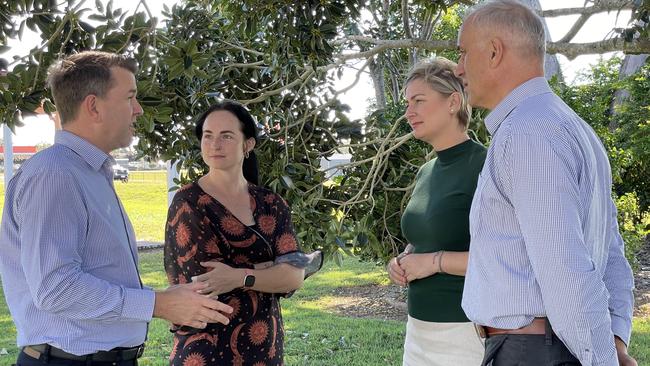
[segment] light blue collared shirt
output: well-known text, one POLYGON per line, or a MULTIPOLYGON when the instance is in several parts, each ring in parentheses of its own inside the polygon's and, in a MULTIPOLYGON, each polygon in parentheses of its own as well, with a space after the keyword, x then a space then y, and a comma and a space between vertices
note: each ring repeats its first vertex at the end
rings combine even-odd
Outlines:
POLYGON ((0 271, 7 304, 16 325, 18 347, 46 343, 77 355, 88 354, 117 347, 131 347, 144 343, 148 323, 152 318, 155 296, 153 291, 142 288, 137 268, 137 248, 133 228, 113 188, 112 173, 113 159, 86 140, 66 131, 56 131, 55 145, 40 152, 23 164, 9 184, 6 194, 0 236, 0 271))
POLYGON ((618 229, 616 209, 611 197, 611 171, 605 150, 594 131, 559 98, 553 93, 544 78, 534 78, 517 87, 490 113, 484 122, 493 137, 477 187, 470 214, 471 246, 462 303, 463 308, 470 319, 482 325, 510 329, 526 326, 536 317, 548 317, 555 332, 583 365, 618 365, 614 344, 614 334, 627 343, 630 339, 634 283, 631 269, 624 255, 624 245, 618 229))

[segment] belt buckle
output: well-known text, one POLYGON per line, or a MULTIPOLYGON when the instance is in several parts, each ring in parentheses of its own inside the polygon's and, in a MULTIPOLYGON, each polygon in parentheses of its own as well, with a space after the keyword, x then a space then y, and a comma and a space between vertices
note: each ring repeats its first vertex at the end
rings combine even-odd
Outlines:
POLYGON ((26 346, 22 348, 22 352, 23 352, 30 357, 31 357, 37 360, 40 360, 41 356, 43 353, 35 349, 34 347, 30 346, 26 346))
POLYGON ((140 358, 143 355, 145 347, 145 344, 143 343, 137 347, 136 359, 140 358))
POLYGON ((487 338, 487 332, 484 326, 474 323, 474 326, 476 331, 480 338, 485 339, 487 338))

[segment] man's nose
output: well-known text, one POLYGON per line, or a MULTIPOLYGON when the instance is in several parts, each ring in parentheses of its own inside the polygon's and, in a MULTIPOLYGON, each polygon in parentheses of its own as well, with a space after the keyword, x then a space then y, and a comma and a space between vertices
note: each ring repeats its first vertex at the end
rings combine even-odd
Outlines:
POLYGON ((137 99, 135 101, 134 115, 139 116, 143 114, 143 109, 137 99))
POLYGON ((460 59, 454 70, 454 74, 458 77, 461 77, 464 73, 464 69, 462 64, 460 61, 463 61, 461 60, 460 59))

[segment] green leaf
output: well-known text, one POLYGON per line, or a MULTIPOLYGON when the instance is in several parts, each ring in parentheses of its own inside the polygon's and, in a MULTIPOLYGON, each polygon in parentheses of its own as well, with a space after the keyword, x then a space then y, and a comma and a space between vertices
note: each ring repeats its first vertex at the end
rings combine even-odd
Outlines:
POLYGON ((96 28, 87 23, 82 21, 79 21, 79 25, 83 30, 84 32, 89 33, 94 33, 96 28))
POLYGON ((144 127, 146 131, 146 132, 151 133, 154 131, 155 124, 153 118, 149 117, 151 116, 146 116, 144 119, 144 127))
POLYGON ((192 67, 193 61, 191 57, 186 55, 183 59, 184 63, 184 69, 190 69, 192 67))
POLYGON ((93 20, 101 22, 106 22, 107 18, 105 16, 98 14, 92 14, 87 17, 91 20, 93 20))
POLYGON ((280 178, 280 180, 284 187, 289 189, 293 189, 295 186, 292 179, 288 176, 286 175, 282 175, 280 178))
POLYGON ((162 122, 167 122, 171 121, 171 117, 174 112, 173 108, 168 106, 158 107, 156 115, 158 120, 162 122))
POLYGON ((26 22, 23 20, 20 24, 18 34, 19 40, 22 40, 23 35, 26 22))
POLYGON ((364 246, 369 243, 367 242, 369 241, 368 236, 364 233, 359 233, 356 238, 357 242, 359 245, 360 246, 364 246))

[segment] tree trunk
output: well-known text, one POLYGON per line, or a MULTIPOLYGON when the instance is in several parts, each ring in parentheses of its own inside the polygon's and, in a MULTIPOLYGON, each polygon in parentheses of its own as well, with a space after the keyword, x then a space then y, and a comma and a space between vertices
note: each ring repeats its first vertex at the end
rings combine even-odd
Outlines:
MULTIPOLYGON (((621 65, 619 73, 619 80, 621 80, 639 71, 639 70, 644 64, 649 54, 631 55, 627 54, 625 57, 621 65)), ((629 96, 629 92, 624 89, 620 89, 615 92, 610 109, 610 115, 616 114, 616 110, 629 96)), ((613 117, 610 121, 609 128, 612 131, 618 127, 617 119, 613 117)))
POLYGON ((386 108, 385 83, 384 73, 382 65, 377 63, 375 59, 371 60, 369 64, 370 74, 371 74, 375 95, 376 105, 377 109, 382 109, 386 108))

